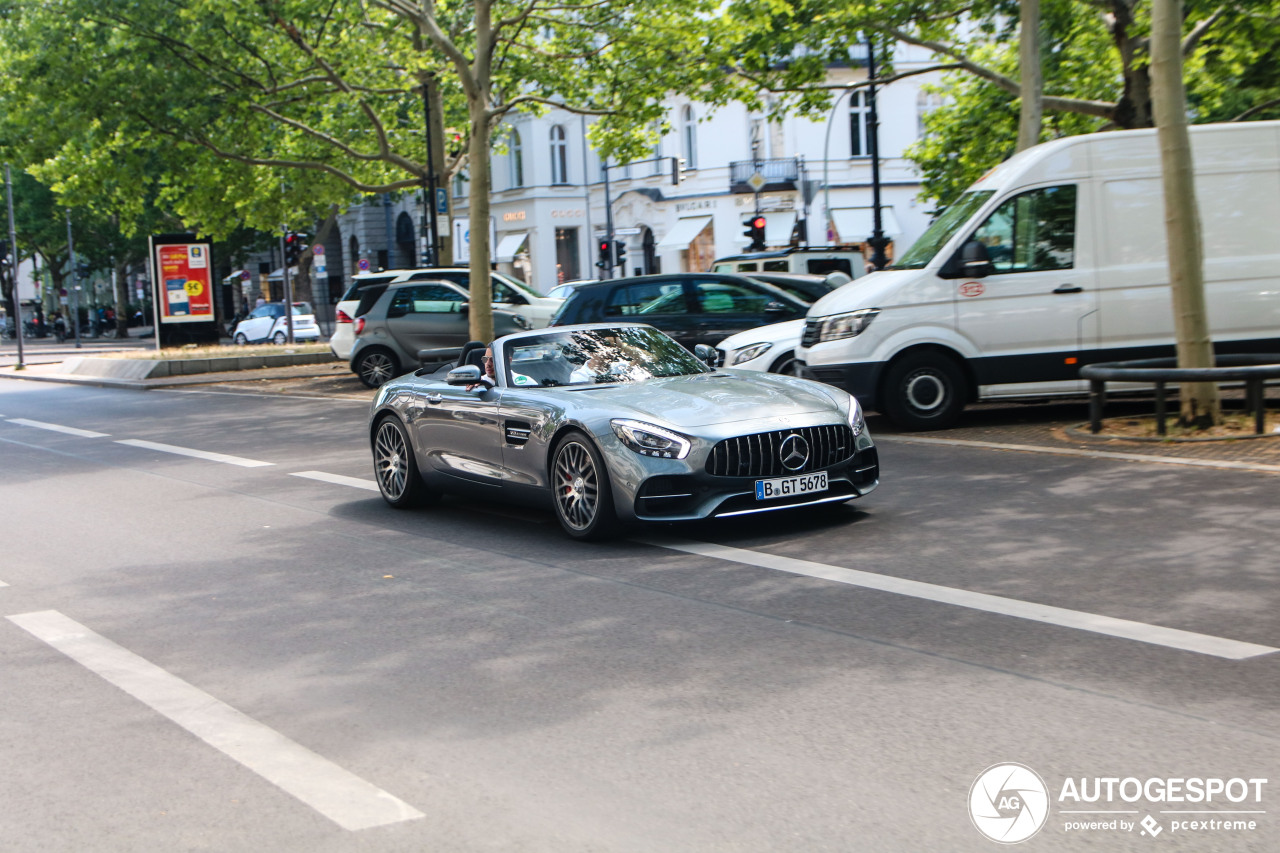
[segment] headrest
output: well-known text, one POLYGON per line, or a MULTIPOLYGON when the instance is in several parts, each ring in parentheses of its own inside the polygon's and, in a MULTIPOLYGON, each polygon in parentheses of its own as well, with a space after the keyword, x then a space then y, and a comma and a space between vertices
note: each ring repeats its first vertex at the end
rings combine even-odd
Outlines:
POLYGON ((484 342, 478 341, 468 341, 463 347, 459 355, 455 366, 459 367, 468 364, 476 364, 482 366, 482 362, 478 360, 473 362, 469 360, 471 353, 475 351, 479 351, 482 357, 483 351, 487 346, 484 342))

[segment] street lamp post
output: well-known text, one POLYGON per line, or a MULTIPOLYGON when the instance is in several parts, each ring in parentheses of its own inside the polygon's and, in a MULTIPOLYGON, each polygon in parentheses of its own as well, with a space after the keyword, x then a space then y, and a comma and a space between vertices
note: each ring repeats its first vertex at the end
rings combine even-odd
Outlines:
POLYGON ((877 270, 881 270, 888 264, 884 250, 887 243, 882 227, 882 218, 880 196, 880 180, 878 146, 878 121, 876 87, 876 70, 873 39, 867 33, 870 120, 869 151, 871 157, 873 202, 873 233, 868 242, 872 249, 871 265, 877 270))
POLYGON ((70 210, 66 209, 66 214, 68 245, 73 282, 72 297, 72 323, 76 348, 81 348, 78 314, 79 303, 78 296, 80 288, 79 277, 74 248, 70 210))
POLYGON ((18 254, 10 171, 10 167, 7 162, 4 167, 9 231, 11 281, 14 310, 14 330, 17 347, 17 359, 16 370, 24 370, 26 366, 24 360, 23 327, 17 271, 18 267, 18 254))

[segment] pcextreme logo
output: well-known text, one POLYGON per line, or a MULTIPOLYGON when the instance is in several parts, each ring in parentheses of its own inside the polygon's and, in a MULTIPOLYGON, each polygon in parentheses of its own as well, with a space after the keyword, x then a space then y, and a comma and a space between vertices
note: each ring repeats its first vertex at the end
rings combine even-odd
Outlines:
POLYGON ((1038 833, 1047 821, 1049 809, 1049 794, 1044 781, 1035 771, 1024 765, 1013 763, 1004 763, 991 766, 977 776, 971 787, 969 795, 969 813, 974 826, 985 836, 994 841, 1009 844, 1025 841, 1038 833))

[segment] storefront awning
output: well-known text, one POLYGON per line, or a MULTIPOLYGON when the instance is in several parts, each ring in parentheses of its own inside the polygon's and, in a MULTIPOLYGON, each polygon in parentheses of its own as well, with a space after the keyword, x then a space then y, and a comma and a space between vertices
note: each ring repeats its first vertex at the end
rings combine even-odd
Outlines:
POLYGON ((659 251, 675 249, 687 249, 692 241, 711 223, 713 216, 698 216, 680 219, 655 247, 659 251))
POLYGON ((790 245, 791 236, 797 217, 797 213, 793 211, 773 211, 762 214, 766 217, 765 240, 767 246, 773 247, 790 245))
MULTIPOLYGON (((838 240, 843 243, 859 243, 867 241, 872 235, 874 228, 873 208, 869 206, 840 209, 831 209, 830 214, 834 224, 838 240)), ((886 238, 896 240, 901 234, 901 229, 891 206, 881 206, 882 229, 886 238)))
MULTIPOLYGON (((283 282, 283 266, 282 268, 278 268, 268 274, 268 281, 273 282, 283 282)), ((290 268, 290 275, 291 281, 296 279, 298 272, 298 267, 295 266, 290 268)))
POLYGON ((495 260, 499 263, 511 263, 527 241, 528 231, 504 235, 499 242, 495 254, 495 260))

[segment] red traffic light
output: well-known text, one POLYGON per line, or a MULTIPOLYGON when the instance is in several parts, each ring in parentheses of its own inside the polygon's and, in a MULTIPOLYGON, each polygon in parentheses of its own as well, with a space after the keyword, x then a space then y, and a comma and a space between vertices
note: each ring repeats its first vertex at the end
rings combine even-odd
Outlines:
POLYGON ((760 229, 764 229, 766 224, 766 220, 764 216, 759 216, 752 219, 751 226, 754 228, 760 229))

